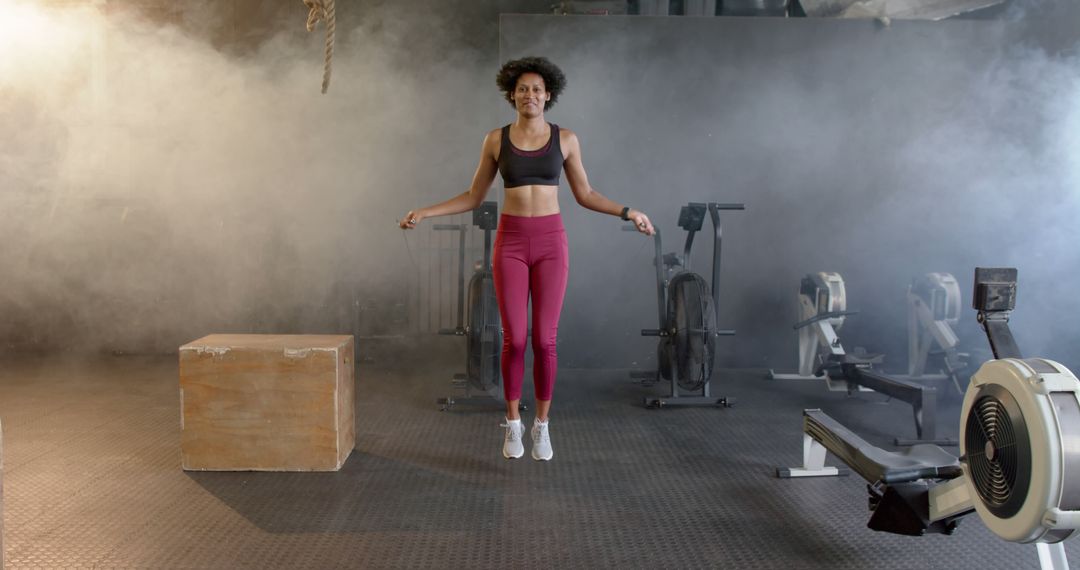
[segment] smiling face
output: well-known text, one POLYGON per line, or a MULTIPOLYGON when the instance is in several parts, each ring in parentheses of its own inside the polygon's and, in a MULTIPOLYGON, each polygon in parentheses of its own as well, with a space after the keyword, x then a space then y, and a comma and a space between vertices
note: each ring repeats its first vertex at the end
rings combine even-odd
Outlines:
POLYGON ((518 79, 513 94, 514 103, 518 113, 525 117, 529 118, 542 115, 545 105, 551 99, 551 94, 547 92, 543 78, 537 73, 528 72, 522 74, 518 79))

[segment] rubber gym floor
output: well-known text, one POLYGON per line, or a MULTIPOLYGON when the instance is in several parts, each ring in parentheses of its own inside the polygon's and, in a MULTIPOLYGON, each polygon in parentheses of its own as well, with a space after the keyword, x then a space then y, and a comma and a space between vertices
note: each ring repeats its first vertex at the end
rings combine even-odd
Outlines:
MULTIPOLYGON (((914 436, 909 407, 874 394, 828 393, 821 382, 767 380, 763 370, 720 371, 713 393, 738 398, 734 408, 644 409, 640 400, 664 389, 633 384, 625 370, 560 370, 550 427, 556 456, 550 463, 502 459, 499 405, 439 411, 433 399, 449 394, 448 379, 460 367, 455 346, 368 346, 358 342, 357 447, 339 473, 184 472, 180 467, 177 363, 175 356, 66 357, 53 355, 6 358, 0 368, 0 416, 3 422, 4 544, 7 568, 456 568, 576 567, 707 568, 1038 568, 1035 547, 999 541, 974 515, 964 520, 954 536, 904 537, 869 531, 866 484, 858 477, 784 480, 773 478, 774 467, 797 465, 801 458, 801 409, 820 407, 875 444, 886 445, 894 435, 914 436)), ((956 400, 940 409, 939 430, 955 438, 958 412, 956 400)), ((1080 542, 1068 544, 1069 557, 1080 560, 1080 542)))

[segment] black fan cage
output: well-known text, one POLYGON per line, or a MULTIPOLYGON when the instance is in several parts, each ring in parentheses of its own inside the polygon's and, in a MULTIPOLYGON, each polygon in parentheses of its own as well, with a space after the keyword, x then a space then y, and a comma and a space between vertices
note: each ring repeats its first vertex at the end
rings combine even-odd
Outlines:
POLYGON ((984 505, 995 515, 1001 518, 1011 518, 1020 510, 1026 500, 1030 483, 1032 465, 1029 432, 1018 404, 1012 394, 999 385, 990 384, 981 388, 968 415, 965 433, 965 454, 973 485, 984 505))
POLYGON ((709 287, 703 278, 693 273, 681 273, 672 279, 669 289, 670 293, 668 308, 669 321, 675 329, 672 340, 673 354, 678 373, 678 384, 684 389, 690 391, 700 390, 711 379, 716 349, 716 315, 709 287))
POLYGON ((501 386, 500 362, 503 339, 501 324, 495 293, 493 276, 490 271, 481 271, 474 274, 469 283, 468 294, 467 361, 466 374, 470 383, 477 389, 490 392, 501 386))

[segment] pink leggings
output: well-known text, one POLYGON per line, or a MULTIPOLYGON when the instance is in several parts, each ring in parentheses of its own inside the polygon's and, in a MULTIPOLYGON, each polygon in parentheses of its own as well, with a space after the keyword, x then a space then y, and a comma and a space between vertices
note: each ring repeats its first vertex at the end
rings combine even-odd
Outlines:
POLYGON ((557 365, 556 345, 558 325, 567 283, 569 264, 567 239, 560 214, 536 217, 513 216, 503 213, 500 218, 493 254, 494 281, 504 335, 501 363, 505 400, 517 400, 521 397, 525 355, 528 305, 531 293, 533 312, 532 346, 534 357, 534 386, 536 400, 551 400, 557 365))

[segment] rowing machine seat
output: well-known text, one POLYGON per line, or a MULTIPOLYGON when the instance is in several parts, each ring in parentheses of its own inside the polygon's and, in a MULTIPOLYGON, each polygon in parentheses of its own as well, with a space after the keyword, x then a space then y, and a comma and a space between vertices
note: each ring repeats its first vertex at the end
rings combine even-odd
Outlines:
POLYGON ((937 445, 927 444, 914 445, 902 451, 890 452, 872 445, 819 409, 804 410, 804 433, 820 443, 870 483, 884 482, 890 484, 927 478, 940 479, 952 479, 962 474, 958 458, 937 445))

